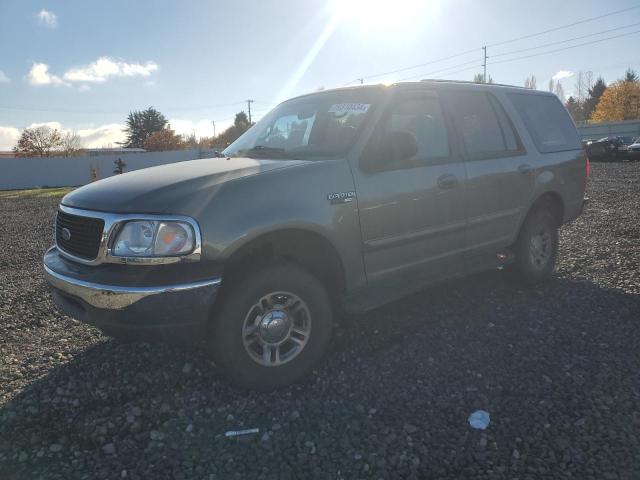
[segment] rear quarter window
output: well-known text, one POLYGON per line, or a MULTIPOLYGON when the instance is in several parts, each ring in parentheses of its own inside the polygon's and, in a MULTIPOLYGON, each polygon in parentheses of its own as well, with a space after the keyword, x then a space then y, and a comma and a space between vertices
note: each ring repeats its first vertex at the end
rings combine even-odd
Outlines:
POLYGON ((534 142, 539 152, 546 153, 582 149, 580 137, 570 116, 556 96, 516 93, 509 93, 507 95, 522 119, 534 142))

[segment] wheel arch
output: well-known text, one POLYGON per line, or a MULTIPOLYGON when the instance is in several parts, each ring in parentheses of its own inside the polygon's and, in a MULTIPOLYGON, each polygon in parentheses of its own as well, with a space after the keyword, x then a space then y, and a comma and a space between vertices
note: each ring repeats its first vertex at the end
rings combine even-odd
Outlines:
POLYGON ((246 239, 228 252, 224 261, 224 271, 223 286, 225 282, 224 278, 236 278, 245 272, 283 260, 297 264, 317 277, 323 282, 332 298, 342 295, 346 288, 346 276, 343 260, 334 244, 324 235, 315 229, 295 226, 276 229, 246 239))
POLYGON ((527 218, 535 211, 542 209, 546 209, 551 212, 555 219, 558 227, 564 222, 565 208, 564 202, 560 194, 554 191, 547 191, 538 196, 538 197, 531 205, 519 228, 520 231, 527 218))

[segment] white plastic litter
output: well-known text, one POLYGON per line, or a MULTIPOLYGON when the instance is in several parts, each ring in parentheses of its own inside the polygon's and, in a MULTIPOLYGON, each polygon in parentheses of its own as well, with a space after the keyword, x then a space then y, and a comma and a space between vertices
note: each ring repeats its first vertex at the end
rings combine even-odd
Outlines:
POLYGON ((225 432, 225 436, 228 437, 234 437, 238 436, 251 434, 255 434, 259 433, 259 428, 253 428, 251 429, 240 430, 234 431, 229 431, 225 432))
POLYGON ((471 427, 477 429, 481 429, 483 430, 487 428, 490 422, 490 417, 489 413, 483 410, 478 410, 469 415, 468 421, 471 427))

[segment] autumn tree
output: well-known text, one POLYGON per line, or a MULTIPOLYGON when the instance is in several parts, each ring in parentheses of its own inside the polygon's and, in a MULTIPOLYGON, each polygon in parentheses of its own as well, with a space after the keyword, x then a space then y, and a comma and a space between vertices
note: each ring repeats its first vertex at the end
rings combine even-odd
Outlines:
POLYGON ((16 145, 13 150, 16 156, 25 157, 31 156, 48 157, 62 146, 63 137, 60 131, 47 126, 41 126, 37 127, 24 129, 21 134, 16 145))
POLYGON ((602 95, 591 118, 593 120, 597 122, 616 121, 631 120, 640 119, 640 82, 636 81, 629 81, 625 78, 610 85, 602 95))
POLYGON ((130 112, 127 118, 125 131, 126 140, 121 144, 128 148, 144 148, 145 141, 154 133, 162 130, 167 126, 168 122, 166 118, 158 111, 150 106, 147 110, 137 111, 130 112))
POLYGON ((583 114, 585 119, 590 119, 601 97, 607 88, 607 86, 603 78, 599 77, 593 85, 588 89, 588 93, 586 98, 583 103, 583 114))
POLYGON ((180 135, 177 135, 170 127, 154 132, 148 136, 144 143, 144 148, 149 151, 158 151, 179 150, 185 148, 185 143, 180 135))
POLYGON ((82 151, 83 147, 82 142, 79 136, 76 132, 70 131, 62 136, 60 148, 61 153, 66 157, 75 156, 79 155, 82 151))
POLYGON ((232 143, 251 127, 246 112, 242 111, 237 113, 235 117, 234 124, 227 129, 215 138, 214 142, 214 146, 225 147, 232 143))

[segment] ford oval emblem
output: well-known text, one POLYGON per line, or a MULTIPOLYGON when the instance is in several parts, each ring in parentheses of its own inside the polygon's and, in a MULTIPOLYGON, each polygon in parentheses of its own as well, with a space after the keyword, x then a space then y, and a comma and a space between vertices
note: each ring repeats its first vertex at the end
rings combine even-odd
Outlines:
POLYGON ((61 234, 62 238, 66 241, 69 241, 71 238, 71 233, 69 229, 67 228, 63 228, 61 232, 61 234))

